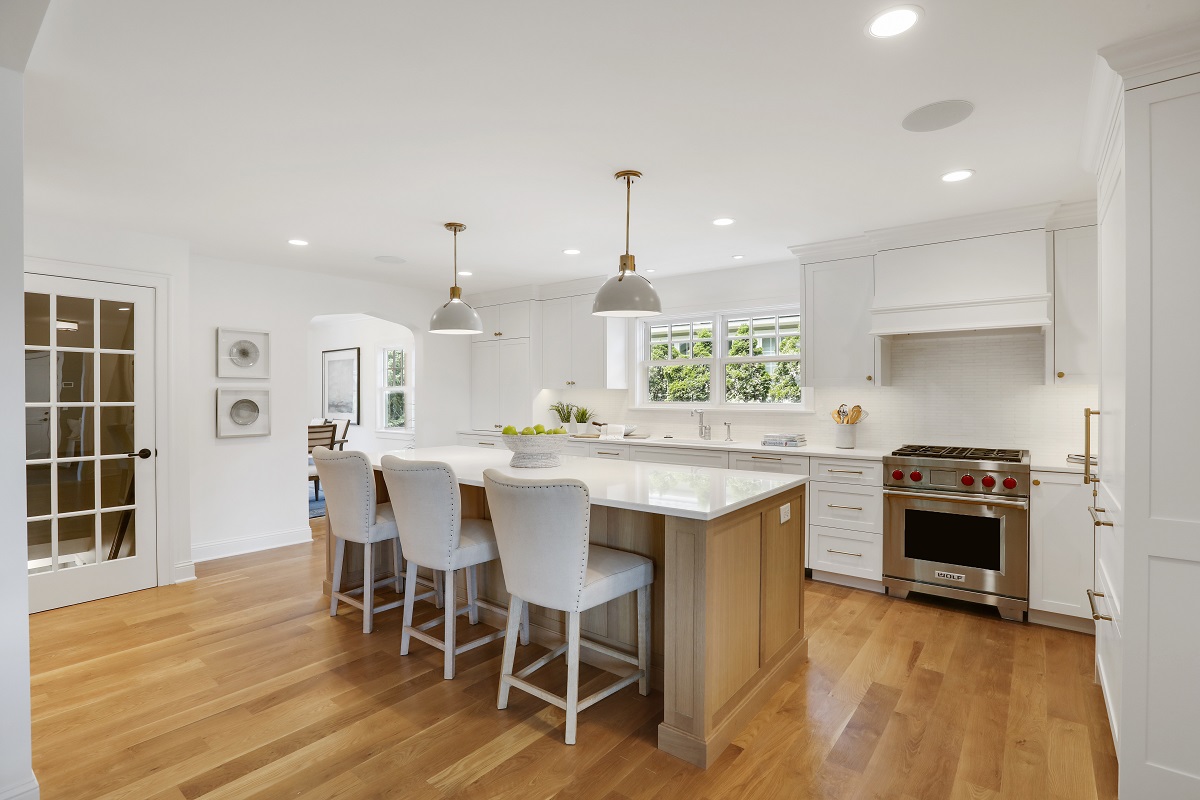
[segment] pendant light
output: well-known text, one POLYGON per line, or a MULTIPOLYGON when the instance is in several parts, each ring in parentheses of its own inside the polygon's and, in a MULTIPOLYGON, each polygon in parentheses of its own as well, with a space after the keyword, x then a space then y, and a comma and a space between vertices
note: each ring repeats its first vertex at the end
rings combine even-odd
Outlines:
POLYGON ((640 178, 642 173, 632 170, 622 170, 615 174, 616 179, 625 181, 627 193, 626 236, 626 253, 620 257, 619 273, 603 283, 594 300, 592 313, 597 316, 626 317, 655 316, 662 313, 661 301, 651 282, 635 272, 635 258, 629 252, 629 236, 631 184, 635 178, 640 178))
POLYGON ((445 228, 453 233, 454 237, 453 285, 450 290, 450 300, 435 311, 430 320, 430 332, 444 334, 477 334, 482 332, 482 322, 478 313, 468 304, 461 299, 461 289, 457 284, 457 235, 467 227, 461 223, 452 222, 445 224, 445 228))

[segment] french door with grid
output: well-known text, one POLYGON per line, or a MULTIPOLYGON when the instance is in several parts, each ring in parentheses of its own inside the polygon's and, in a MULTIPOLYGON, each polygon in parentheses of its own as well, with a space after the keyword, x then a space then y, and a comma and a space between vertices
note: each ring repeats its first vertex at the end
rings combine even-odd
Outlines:
POLYGON ((28 566, 31 613, 157 586, 157 539, 155 497, 154 292, 151 288, 32 274, 25 275, 25 416, 28 566))

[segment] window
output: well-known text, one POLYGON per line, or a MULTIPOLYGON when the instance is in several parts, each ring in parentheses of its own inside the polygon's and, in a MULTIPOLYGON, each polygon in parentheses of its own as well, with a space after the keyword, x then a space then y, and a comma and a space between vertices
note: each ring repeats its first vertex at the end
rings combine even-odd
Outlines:
POLYGON ((381 430, 406 430, 411 428, 412 417, 409 355, 406 350, 398 348, 382 348, 381 411, 381 430))
POLYGON ((733 406, 786 407, 795 410, 807 410, 804 403, 801 316, 797 313, 784 309, 772 311, 705 314, 671 320, 652 319, 642 323, 642 399, 644 404, 669 406, 678 403, 733 406))

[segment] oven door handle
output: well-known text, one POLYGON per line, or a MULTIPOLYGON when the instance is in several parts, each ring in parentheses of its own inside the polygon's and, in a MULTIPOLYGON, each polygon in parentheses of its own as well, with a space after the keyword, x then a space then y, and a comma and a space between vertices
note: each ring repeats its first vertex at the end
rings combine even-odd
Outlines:
POLYGON ((1029 506, 1028 500, 1013 500, 988 496, 986 497, 929 491, 921 492, 902 491, 885 488, 882 493, 887 496, 922 500, 954 502, 971 505, 1008 507, 1028 510, 1029 506))

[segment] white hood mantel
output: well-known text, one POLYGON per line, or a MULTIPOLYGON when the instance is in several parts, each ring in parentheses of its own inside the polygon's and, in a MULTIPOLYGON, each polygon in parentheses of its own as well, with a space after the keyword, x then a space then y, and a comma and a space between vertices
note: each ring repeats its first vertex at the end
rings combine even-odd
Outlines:
MULTIPOLYGON (((1047 232, 1051 215, 1059 208, 1057 203, 870 232, 860 237, 791 248, 804 264, 868 255, 873 256, 874 286, 869 333, 881 337, 909 334, 1053 326, 1053 272, 1047 232)), ((1074 222, 1081 209, 1064 209, 1074 222)))

